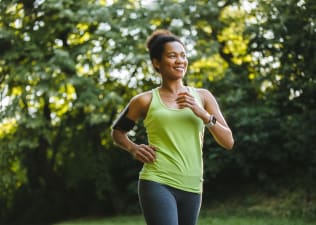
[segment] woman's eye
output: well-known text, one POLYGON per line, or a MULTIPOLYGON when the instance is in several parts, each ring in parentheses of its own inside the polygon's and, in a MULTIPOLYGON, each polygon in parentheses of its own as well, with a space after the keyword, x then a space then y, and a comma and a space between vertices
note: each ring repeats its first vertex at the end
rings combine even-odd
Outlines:
POLYGON ((183 59, 186 59, 186 55, 178 55, 180 56, 173 54, 169 55, 168 54, 168 58, 173 58, 171 59, 179 57, 183 59))

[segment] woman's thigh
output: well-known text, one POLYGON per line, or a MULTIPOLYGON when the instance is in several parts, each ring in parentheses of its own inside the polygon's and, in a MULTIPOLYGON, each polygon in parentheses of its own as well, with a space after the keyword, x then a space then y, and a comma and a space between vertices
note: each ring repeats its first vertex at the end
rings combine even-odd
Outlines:
POLYGON ((177 190, 175 194, 177 200, 178 220, 178 224, 181 225, 193 225, 197 224, 199 214, 201 206, 201 203, 202 199, 201 194, 194 193, 183 191, 179 191, 177 190))
POLYGON ((176 189, 171 187, 154 182, 150 181, 140 180, 139 183, 139 198, 141 206, 147 225, 195 225, 199 214, 201 203, 201 195, 176 189))
POLYGON ((173 194, 169 191, 167 187, 158 183, 144 180, 140 180, 138 188, 140 204, 146 221, 147 225, 178 225, 178 221, 177 204, 173 194))

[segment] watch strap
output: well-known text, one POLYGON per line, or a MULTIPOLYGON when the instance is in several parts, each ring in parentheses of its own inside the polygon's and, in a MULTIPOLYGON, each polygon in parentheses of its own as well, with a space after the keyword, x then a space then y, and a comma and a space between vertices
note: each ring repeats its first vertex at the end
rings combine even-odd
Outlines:
POLYGON ((204 125, 208 128, 212 127, 216 124, 216 120, 217 121, 215 116, 212 114, 211 113, 209 120, 209 122, 204 125))

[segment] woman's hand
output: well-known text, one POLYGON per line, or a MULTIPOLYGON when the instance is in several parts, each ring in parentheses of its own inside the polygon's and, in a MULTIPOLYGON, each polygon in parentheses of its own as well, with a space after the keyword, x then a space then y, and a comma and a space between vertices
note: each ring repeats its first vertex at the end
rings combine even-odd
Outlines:
POLYGON ((156 159, 156 152, 157 148, 154 146, 153 146, 142 144, 139 145, 135 144, 135 146, 129 151, 133 156, 134 158, 143 163, 153 163, 156 159))
POLYGON ((186 108, 186 107, 191 109, 193 113, 204 121, 204 123, 207 123, 209 118, 207 115, 208 115, 207 111, 203 108, 196 102, 194 97, 188 92, 183 92, 179 93, 177 98, 176 101, 180 108, 186 108), (206 120, 206 121, 203 120, 207 119, 206 120))

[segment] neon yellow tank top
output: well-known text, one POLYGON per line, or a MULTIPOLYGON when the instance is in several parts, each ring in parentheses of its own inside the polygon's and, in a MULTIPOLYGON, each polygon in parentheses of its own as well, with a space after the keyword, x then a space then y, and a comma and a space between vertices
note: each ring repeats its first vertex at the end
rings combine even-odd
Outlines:
MULTIPOLYGON (((146 129, 149 144, 158 147, 156 154, 156 161, 153 163, 144 164, 139 177, 140 179, 149 180, 157 182, 186 191, 197 193, 202 193, 203 173, 202 148, 203 146, 204 126, 203 121, 196 116, 189 108, 177 109, 168 108, 161 99, 158 88, 152 90, 152 98, 151 103, 144 121, 144 125, 146 129)), ((201 100, 197 92, 194 88, 189 88, 190 93, 194 96, 195 100, 201 105, 201 100)))

